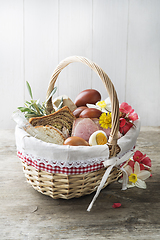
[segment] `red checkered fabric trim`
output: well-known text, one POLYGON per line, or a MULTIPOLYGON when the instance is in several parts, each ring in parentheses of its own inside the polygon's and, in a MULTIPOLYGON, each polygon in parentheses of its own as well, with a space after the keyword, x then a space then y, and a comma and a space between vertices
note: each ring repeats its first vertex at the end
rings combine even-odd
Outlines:
POLYGON ((29 165, 33 166, 34 167, 39 170, 45 171, 51 173, 59 173, 69 175, 82 174, 99 170, 103 168, 104 168, 104 166, 102 162, 98 164, 88 165, 84 167, 77 167, 79 168, 73 167, 69 168, 65 167, 53 166, 52 165, 47 163, 47 161, 46 160, 46 164, 41 162, 38 162, 38 160, 35 160, 30 157, 27 156, 27 157, 22 154, 22 153, 18 151, 17 154, 18 157, 29 165))

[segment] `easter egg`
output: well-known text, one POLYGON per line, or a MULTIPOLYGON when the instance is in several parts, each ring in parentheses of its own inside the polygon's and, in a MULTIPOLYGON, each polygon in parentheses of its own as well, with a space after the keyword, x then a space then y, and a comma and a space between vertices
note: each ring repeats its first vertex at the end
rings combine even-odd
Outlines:
POLYGON ((88 142, 83 139, 83 138, 75 136, 73 136, 68 138, 64 141, 63 145, 78 146, 89 146, 88 142))
POLYGON ((75 117, 78 118, 81 112, 85 109, 87 109, 87 107, 86 106, 82 106, 77 108, 72 112, 75 117))
POLYGON ((84 118, 99 118, 102 113, 101 111, 95 108, 88 108, 84 109, 80 114, 79 117, 84 118))
POLYGON ((94 104, 101 100, 101 95, 97 90, 93 89, 87 89, 83 91, 78 94, 75 100, 75 102, 74 102, 77 107, 84 106, 86 106, 87 102, 89 104, 94 104))

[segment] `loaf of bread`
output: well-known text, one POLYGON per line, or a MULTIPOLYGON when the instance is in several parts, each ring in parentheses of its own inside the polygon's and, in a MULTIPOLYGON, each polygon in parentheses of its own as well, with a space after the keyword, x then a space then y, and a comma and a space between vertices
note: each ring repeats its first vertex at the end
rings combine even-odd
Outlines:
POLYGON ((65 140, 65 137, 63 135, 59 130, 54 127, 46 125, 47 126, 38 126, 34 127, 36 131, 33 131, 33 129, 29 127, 26 128, 26 131, 32 136, 43 141, 48 143, 52 143, 60 145, 64 145, 63 144, 65 140))
POLYGON ((46 116, 30 118, 28 122, 34 126, 38 126, 42 125, 44 126, 49 125, 54 127, 58 129, 62 132, 63 132, 63 128, 66 128, 68 130, 69 134, 69 136, 71 135, 73 122, 75 118, 75 117, 72 113, 70 109, 66 106, 63 107, 57 111, 53 113, 46 116))

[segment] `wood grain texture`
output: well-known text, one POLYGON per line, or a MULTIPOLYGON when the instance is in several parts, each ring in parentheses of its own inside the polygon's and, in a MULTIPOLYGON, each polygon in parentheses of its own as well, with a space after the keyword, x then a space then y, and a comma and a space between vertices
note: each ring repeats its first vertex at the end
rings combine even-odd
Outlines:
POLYGON ((24 83, 23 60, 23 5, 21 0, 12 1, 8 1, 2 0, 4 1, 0 1, 0 75, 1 73, 0 80, 1 85, 0 88, 0 101, 1 105, 0 124, 1 128, 13 128, 15 125, 13 121, 11 120, 11 116, 14 110, 24 102, 24 83))
MULTIPOLYGON (((143 0, 139 1, 121 0, 107 0, 75 0, 19 0, 11 1, 0 0, 0 69, 1 75, 0 102, 6 104, 2 104, 1 109, 3 113, 0 117, 1 128, 13 128, 15 125, 11 118, 12 113, 18 106, 22 106, 25 100, 30 100, 26 85, 27 80, 32 87, 34 98, 44 102, 48 85, 53 72, 61 60, 71 56, 83 56, 98 64, 108 75, 114 84, 120 102, 127 101, 135 110, 140 115, 142 122, 142 126, 160 126, 160 116, 159 107, 160 97, 159 93, 160 85, 160 20, 159 14, 160 4, 160 0, 143 0)), ((61 73, 57 82, 58 90, 54 97, 64 94, 68 95, 73 101, 78 93, 87 88, 93 88, 100 91, 103 99, 107 97, 106 92, 102 83, 98 76, 85 66, 75 62, 61 73)))
MULTIPOLYGON (((59 56, 60 62, 67 57, 72 56, 85 56, 90 59, 92 58, 92 1, 79 0, 75 1, 74 0, 68 1, 62 0, 60 2, 59 9, 60 13, 59 18, 59 56)), ((71 65, 61 73, 58 83, 59 94, 66 94, 70 96, 73 101, 77 97, 78 93, 87 88, 91 88, 91 70, 84 65, 75 63, 76 64, 71 65)))
MULTIPOLYGON (((104 70, 108 74, 116 88, 119 99, 121 102, 124 101, 125 95, 126 67, 127 40, 127 36, 128 10, 128 1, 124 0, 120 1, 107 1, 103 0, 100 5, 98 1, 93 1, 93 60, 97 62, 104 70)), ((103 88, 99 83, 95 75, 93 75, 92 85, 94 88, 99 89, 102 93, 103 98, 107 97, 103 88)))
POLYGON ((124 240, 128 239, 137 240, 159 240, 160 236, 160 219, 159 215, 160 203, 160 176, 159 172, 160 164, 159 158, 160 154, 160 128, 143 128, 138 139, 138 147, 136 149, 141 151, 152 159, 152 171, 153 177, 146 179, 147 189, 131 188, 124 191, 121 190, 121 184, 114 182, 102 190, 93 207, 90 213, 86 211, 95 193, 78 198, 73 198, 68 200, 62 199, 54 199, 38 192, 27 183, 22 169, 22 165, 16 155, 16 151, 14 135, 14 131, 0 130, 0 177, 1 181, 0 188, 0 220, 1 240, 7 240, 11 239, 18 240, 37 240, 52 239, 65 240, 75 239, 92 240, 96 239, 104 240, 108 239, 117 240, 124 240), (112 205, 117 202, 122 204, 121 208, 113 209, 112 205))
MULTIPOLYGON (((45 97, 48 85, 49 80, 54 68, 58 63, 58 0, 53 0, 55 1, 49 0, 45 1, 41 0, 37 2, 36 0, 28 0, 24 2, 24 24, 25 32, 24 41, 24 45, 25 53, 24 51, 25 71, 25 81, 29 82, 32 88, 34 97, 36 99, 40 99, 41 101, 45 101, 45 97)), ((29 97, 28 92, 26 87, 25 96, 27 100, 29 97)))
POLYGON ((160 87, 160 24, 160 17, 159 13, 160 5, 160 1, 145 1, 145 5, 143 1, 131 1, 129 7, 129 18, 128 41, 127 66, 126 97, 126 101, 130 103, 133 107, 139 114, 141 118, 142 125, 147 126, 160 126, 160 111, 158 110, 160 106, 160 93, 159 95, 160 87))

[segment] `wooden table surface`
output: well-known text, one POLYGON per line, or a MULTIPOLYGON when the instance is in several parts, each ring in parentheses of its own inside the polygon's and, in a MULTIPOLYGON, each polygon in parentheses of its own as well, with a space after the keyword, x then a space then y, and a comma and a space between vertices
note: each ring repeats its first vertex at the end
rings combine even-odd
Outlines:
POLYGON ((125 191, 121 191, 121 184, 115 182, 102 190, 93 207, 90 213, 86 210, 95 193, 77 199, 63 200, 64 199, 55 200, 36 191, 27 183, 23 172, 21 163, 16 154, 16 148, 13 130, 0 130, 0 239, 11 240, 9 239, 24 240, 33 240, 70 239, 114 239, 118 240, 129 239, 141 239, 145 240, 150 239, 160 239, 160 173, 160 127, 142 127, 137 143, 136 149, 141 151, 151 158, 152 162, 152 177, 146 180, 147 189, 132 188, 125 191), (111 206, 116 202, 120 202, 123 206, 115 209, 111 206))

